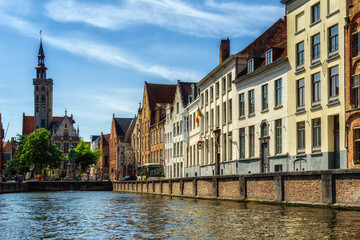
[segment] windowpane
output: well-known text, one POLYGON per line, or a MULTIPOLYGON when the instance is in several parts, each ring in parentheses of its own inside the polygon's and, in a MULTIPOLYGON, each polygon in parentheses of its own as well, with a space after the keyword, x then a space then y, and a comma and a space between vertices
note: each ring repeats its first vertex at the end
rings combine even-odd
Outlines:
POLYGON ((312 120, 313 126, 313 148, 320 148, 321 146, 321 119, 319 118, 312 120))
POLYGON ((312 100, 313 102, 317 102, 321 100, 321 77, 320 73, 317 73, 312 75, 312 100))
POLYGON ((353 92, 353 101, 354 105, 356 108, 359 107, 359 88, 360 90, 359 85, 359 75, 357 75, 353 77, 353 88, 352 86, 353 92))
POLYGON ((359 54, 359 34, 355 34, 353 38, 354 38, 354 56, 360 55, 359 54))
POLYGON ((312 37, 312 58, 313 60, 321 58, 320 57, 320 34, 318 34, 312 37))
POLYGON ((329 53, 331 53, 337 50, 338 50, 338 25, 334 26, 329 29, 329 53))
POLYGON ((267 51, 266 54, 266 64, 268 64, 272 63, 273 59, 272 53, 272 49, 271 49, 267 51))
POLYGON ((240 144, 239 144, 240 146, 240 156, 241 160, 243 158, 245 158, 245 128, 241 128, 240 131, 240 142, 239 140, 240 144))
POLYGON ((304 150, 305 148, 305 122, 300 122, 298 123, 297 124, 297 146, 298 150, 304 150))
POLYGON ((304 106, 305 102, 305 98, 304 85, 304 79, 302 79, 297 81, 297 105, 298 107, 303 106, 304 106))
POLYGON ((329 72, 330 82, 330 97, 334 97, 339 95, 339 79, 338 70, 338 66, 337 66, 330 68, 329 72))
POLYGON ((252 91, 249 91, 249 114, 253 114, 255 110, 255 99, 254 90, 250 90, 252 91))
POLYGON ((312 7, 312 23, 316 22, 316 21, 320 20, 320 3, 317 4, 312 7))
POLYGON ((278 106, 282 104, 282 80, 280 79, 275 81, 275 105, 278 106))
POLYGON ((245 104, 244 93, 240 94, 239 95, 239 117, 244 116, 245 114, 245 104))
POLYGON ((268 85, 263 85, 262 88, 262 110, 268 109, 268 85))
POLYGON ((282 120, 280 119, 275 121, 275 147, 276 145, 275 150, 276 154, 278 154, 282 152, 282 120))
POLYGON ((249 157, 253 157, 254 155, 254 145, 255 141, 254 143, 255 138, 254 131, 254 126, 250 126, 249 129, 249 157))
POLYGON ((297 66, 300 66, 304 64, 304 42, 300 42, 302 43, 297 44, 297 66))
POLYGON ((253 59, 249 59, 251 60, 248 60, 248 72, 252 72, 254 70, 253 59))

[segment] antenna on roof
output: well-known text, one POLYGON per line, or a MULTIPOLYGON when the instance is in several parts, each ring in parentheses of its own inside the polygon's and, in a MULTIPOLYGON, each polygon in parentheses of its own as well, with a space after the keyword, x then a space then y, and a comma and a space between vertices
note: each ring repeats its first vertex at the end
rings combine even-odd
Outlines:
POLYGON ((42 31, 41 29, 39 33, 40 35, 40 41, 42 41, 42 31))

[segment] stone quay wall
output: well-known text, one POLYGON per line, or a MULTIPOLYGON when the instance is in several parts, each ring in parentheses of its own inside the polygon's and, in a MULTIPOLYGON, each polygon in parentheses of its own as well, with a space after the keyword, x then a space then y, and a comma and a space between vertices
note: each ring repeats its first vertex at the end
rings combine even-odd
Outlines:
POLYGON ((142 193, 185 197, 211 199, 217 199, 243 201, 252 201, 272 203, 281 203, 328 206, 348 208, 360 208, 360 169, 343 169, 339 170, 314 171, 298 172, 289 172, 271 173, 239 175, 219 176, 212 176, 188 178, 168 179, 149 181, 117 181, 113 182, 113 187, 114 191, 136 193, 142 193))
POLYGON ((105 182, 106 181, 100 182, 95 182, 89 181, 91 182, 75 181, 71 182, 71 181, 67 182, 63 181, 29 181, 24 183, 4 182, 0 182, 0 193, 16 193, 23 192, 46 191, 67 191, 71 190, 76 191, 113 191, 113 185, 111 181, 105 182))

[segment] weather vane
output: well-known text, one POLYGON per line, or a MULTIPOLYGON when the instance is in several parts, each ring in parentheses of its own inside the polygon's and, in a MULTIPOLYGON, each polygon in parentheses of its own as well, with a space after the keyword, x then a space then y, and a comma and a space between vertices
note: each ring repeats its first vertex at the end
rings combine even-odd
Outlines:
POLYGON ((42 41, 42 31, 41 29, 39 33, 40 34, 40 38, 42 41))

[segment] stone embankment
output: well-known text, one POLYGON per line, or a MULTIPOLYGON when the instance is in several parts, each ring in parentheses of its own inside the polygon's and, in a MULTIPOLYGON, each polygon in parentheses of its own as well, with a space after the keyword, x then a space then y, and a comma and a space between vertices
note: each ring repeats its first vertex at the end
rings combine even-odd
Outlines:
POLYGON ((80 181, 67 182, 63 181, 28 181, 23 183, 5 182, 0 183, 0 193, 14 193, 23 192, 46 191, 67 191, 71 190, 76 191, 113 191, 113 186, 111 182, 107 182, 105 181, 101 182, 91 181, 88 182, 80 181))
POLYGON ((218 199, 244 201, 252 201, 272 203, 281 203, 324 206, 347 208, 360 208, 360 169, 348 169, 344 170, 309 171, 303 172, 288 172, 222 176, 215 176, 158 180, 154 181, 125 181, 113 182, 113 187, 114 191, 125 192, 155 194, 173 196, 197 198, 210 199, 218 199))

